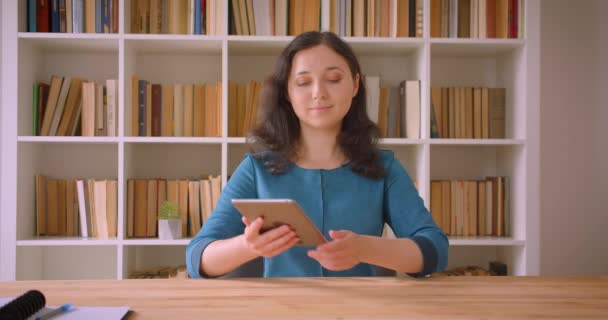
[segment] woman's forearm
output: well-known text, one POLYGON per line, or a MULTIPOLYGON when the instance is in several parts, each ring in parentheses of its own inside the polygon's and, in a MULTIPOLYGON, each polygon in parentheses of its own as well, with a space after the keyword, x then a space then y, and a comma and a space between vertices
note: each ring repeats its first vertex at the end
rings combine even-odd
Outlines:
POLYGON ((222 276, 232 271, 245 263, 257 258, 257 255, 250 251, 245 244, 244 238, 243 234, 229 239, 215 241, 211 243, 206 247, 201 256, 200 273, 209 276, 222 276))
POLYGON ((376 265, 401 272, 416 273, 423 270, 423 256, 421 251, 417 244, 412 240, 408 239, 396 239, 359 235, 360 247, 361 248, 359 253, 361 262, 376 265))

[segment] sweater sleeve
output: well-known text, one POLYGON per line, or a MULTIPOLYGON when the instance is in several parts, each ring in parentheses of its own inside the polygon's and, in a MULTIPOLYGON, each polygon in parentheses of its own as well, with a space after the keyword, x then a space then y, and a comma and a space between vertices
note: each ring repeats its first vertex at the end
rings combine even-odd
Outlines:
POLYGON ((447 264, 449 242, 443 231, 436 225, 430 213, 426 208, 413 183, 403 166, 392 156, 387 160, 384 199, 384 213, 386 221, 391 227, 398 238, 411 238, 419 247, 423 256, 423 270, 418 273, 409 275, 415 277, 424 277, 434 272, 443 270, 447 264))
POLYGON ((216 206, 209 218, 204 223, 201 229, 195 237, 191 240, 186 249, 186 264, 189 275, 193 278, 207 277, 200 273, 201 256, 206 247, 212 242, 216 240, 232 238, 243 233, 245 226, 241 220, 241 216, 237 210, 231 205, 231 199, 248 198, 257 198, 257 194, 255 185, 255 170, 252 157, 248 154, 237 168, 223 190, 216 206))

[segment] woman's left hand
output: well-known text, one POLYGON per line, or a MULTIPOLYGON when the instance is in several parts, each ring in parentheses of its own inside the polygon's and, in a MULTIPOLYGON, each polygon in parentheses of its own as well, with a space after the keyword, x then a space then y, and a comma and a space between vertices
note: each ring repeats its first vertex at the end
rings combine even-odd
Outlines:
POLYGON ((326 269, 334 271, 341 271, 350 269, 359 263, 360 259, 359 255, 360 251, 360 237, 354 232, 346 230, 340 230, 338 231, 330 230, 329 235, 333 240, 317 247, 316 250, 312 250, 308 251, 308 256, 318 261, 326 269))

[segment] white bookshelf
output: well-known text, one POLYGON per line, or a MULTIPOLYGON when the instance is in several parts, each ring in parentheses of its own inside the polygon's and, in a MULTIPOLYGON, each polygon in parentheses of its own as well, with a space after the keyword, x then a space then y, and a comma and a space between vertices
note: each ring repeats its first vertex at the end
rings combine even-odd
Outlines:
MULTIPOLYGON (((271 37, 128 34, 129 0, 119 0, 121 16, 118 34, 47 34, 26 32, 26 1, 2 1, 2 102, 1 127, 2 151, 0 233, 0 280, 75 279, 125 279, 130 271, 152 266, 185 264, 184 251, 189 240, 126 239, 126 180, 133 178, 177 178, 209 174, 221 174, 223 184, 247 151, 244 138, 227 137, 227 89, 223 93, 223 132, 220 138, 158 137, 131 137, 131 78, 133 74, 154 83, 204 83, 221 81, 226 89, 229 79, 243 83, 252 79, 261 81, 271 72, 276 56, 293 37, 271 37), (51 74, 80 76, 99 81, 111 78, 119 80, 119 137, 31 137, 32 109, 32 84, 36 81, 49 81, 51 74), (44 174, 59 178, 91 177, 118 179, 118 238, 108 240, 35 236, 34 174, 44 174)), ((539 119, 539 0, 526 0, 526 38, 505 40, 439 39, 429 37, 429 1, 425 0, 424 38, 347 38, 360 60, 364 73, 381 76, 382 84, 396 85, 402 80, 421 80, 421 139, 381 139, 381 147, 393 150, 412 177, 418 181, 420 194, 428 207, 430 203, 430 181, 436 179, 476 179, 491 175, 509 175, 510 237, 451 237, 450 266, 477 264, 487 268, 488 262, 497 259, 507 263, 511 275, 531 275, 539 273, 538 133, 539 119), (430 90, 431 86, 498 86, 507 88, 506 139, 430 139, 430 90)))

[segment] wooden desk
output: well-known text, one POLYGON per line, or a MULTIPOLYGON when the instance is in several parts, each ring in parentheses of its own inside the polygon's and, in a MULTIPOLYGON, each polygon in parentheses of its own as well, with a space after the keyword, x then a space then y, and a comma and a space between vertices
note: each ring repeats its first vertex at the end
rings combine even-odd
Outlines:
POLYGON ((127 305, 135 312, 131 319, 306 319, 440 319, 608 319, 608 276, 587 276, 583 277, 457 277, 431 278, 419 280, 404 278, 310 278, 288 279, 227 279, 205 280, 121 280, 0 282, 0 297, 16 296, 31 288, 40 290, 46 295, 49 306, 70 302, 78 305, 103 306, 118 306, 127 305))

